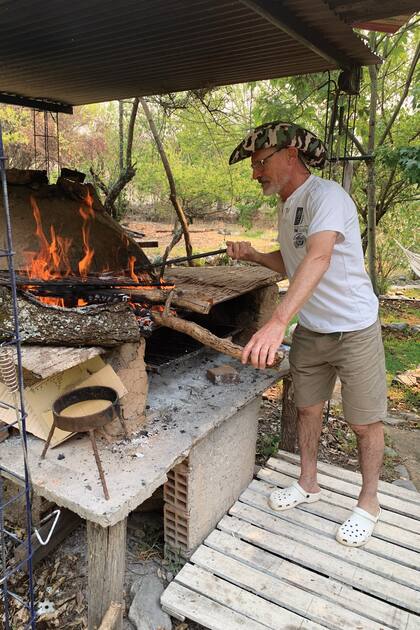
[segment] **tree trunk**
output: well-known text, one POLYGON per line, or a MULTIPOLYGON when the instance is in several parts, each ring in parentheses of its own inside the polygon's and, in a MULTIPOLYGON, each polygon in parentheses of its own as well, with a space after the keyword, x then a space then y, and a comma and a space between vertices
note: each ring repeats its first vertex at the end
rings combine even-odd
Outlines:
POLYGON ((296 452, 298 439, 298 433, 297 424, 298 420, 297 411, 294 400, 294 393, 293 384, 290 376, 289 376, 283 378, 282 412, 281 421, 281 425, 280 446, 283 450, 294 453, 296 452))
MULTIPOLYGON (((366 161, 367 171, 367 177, 368 235, 368 268, 374 292, 378 296, 376 269, 376 190, 375 167, 374 157, 366 161)), ((377 102, 377 66, 369 66, 370 84, 370 104, 369 125, 368 148, 368 154, 373 155, 375 148, 376 114, 377 102)), ((374 50, 376 34, 371 32, 370 41, 370 45, 374 50)))
POLYGON ((122 172, 124 168, 124 123, 123 125, 124 119, 124 102, 120 99, 118 103, 119 107, 119 164, 120 172, 122 172))
MULTIPOLYGON (((183 209, 177 197, 175 182, 165 151, 151 113, 147 104, 143 98, 140 98, 140 102, 143 108, 158 150, 166 173, 170 189, 170 199, 177 215, 183 231, 187 256, 191 256, 193 252, 188 229, 188 222, 183 209)), ((192 260, 188 265, 193 266, 192 260)))
POLYGON ((91 167, 90 171, 96 186, 105 194, 104 207, 111 217, 117 220, 121 217, 121 204, 116 208, 116 203, 123 190, 136 174, 136 169, 132 162, 132 149, 134 130, 138 108, 139 100, 136 96, 132 103, 132 108, 127 133, 126 160, 126 165, 124 166, 123 108, 123 102, 119 100, 119 164, 120 172, 118 178, 112 185, 108 186, 104 183, 96 172, 91 167))

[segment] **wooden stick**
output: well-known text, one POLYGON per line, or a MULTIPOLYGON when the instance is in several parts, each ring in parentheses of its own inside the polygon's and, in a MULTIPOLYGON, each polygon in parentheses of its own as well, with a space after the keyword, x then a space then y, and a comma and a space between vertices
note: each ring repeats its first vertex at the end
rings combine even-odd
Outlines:
MULTIPOLYGON (((240 361, 243 351, 243 347, 232 342, 226 339, 221 339, 196 323, 172 316, 159 313, 152 311, 153 320, 158 324, 188 335, 192 337, 201 343, 215 350, 240 361)), ((280 364, 284 357, 283 353, 278 352, 274 364, 267 367, 276 367, 280 364)))
POLYGON ((116 623, 120 620, 122 612, 122 604, 112 601, 98 629, 99 630, 114 630, 116 623))

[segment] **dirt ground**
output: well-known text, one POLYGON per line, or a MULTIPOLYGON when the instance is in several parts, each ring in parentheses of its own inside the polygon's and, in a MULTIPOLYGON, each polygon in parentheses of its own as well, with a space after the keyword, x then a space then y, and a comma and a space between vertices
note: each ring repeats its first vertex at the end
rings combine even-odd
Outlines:
MULTIPOLYGON (((249 240, 255 248, 261 251, 275 251, 277 244, 277 231, 274 219, 273 226, 257 227, 247 231, 238 224, 227 224, 223 221, 207 222, 195 222, 190 228, 191 241, 194 253, 200 253, 225 248, 227 240, 249 240)), ((127 227, 145 234, 144 240, 155 240, 159 241, 159 247, 145 250, 148 256, 152 257, 163 252, 171 239, 173 225, 169 224, 149 222, 127 221, 127 227)), ((185 255, 185 248, 183 240, 171 251, 171 257, 175 257, 185 255)))

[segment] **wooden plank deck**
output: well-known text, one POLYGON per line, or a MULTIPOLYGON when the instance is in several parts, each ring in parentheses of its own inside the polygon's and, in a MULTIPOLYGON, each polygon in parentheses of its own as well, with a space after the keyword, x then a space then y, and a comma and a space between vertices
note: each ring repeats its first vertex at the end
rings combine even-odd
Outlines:
POLYGON ((274 487, 285 487, 299 476, 299 456, 279 450, 276 457, 269 460, 237 501, 166 589, 161 600, 164 610, 180 619, 191 619, 212 630, 313 630, 323 628, 337 630, 420 630, 420 494, 380 481, 380 500, 382 507, 382 517, 371 540, 362 548, 348 548, 335 541, 335 533, 339 524, 346 519, 360 489, 361 479, 360 474, 319 462, 319 479, 323 492, 322 500, 312 504, 304 504, 286 512, 274 512, 268 507, 267 498, 274 487))

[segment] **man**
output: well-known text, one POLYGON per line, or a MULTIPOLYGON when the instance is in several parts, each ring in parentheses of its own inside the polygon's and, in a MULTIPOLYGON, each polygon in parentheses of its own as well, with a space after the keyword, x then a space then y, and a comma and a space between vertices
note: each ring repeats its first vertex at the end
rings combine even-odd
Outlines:
POLYGON ((230 164, 251 157, 252 176, 262 187, 264 195, 279 194, 279 250, 271 253, 259 253, 247 242, 228 242, 228 253, 233 259, 256 262, 288 277, 290 282, 288 291, 270 320, 251 339, 243 350, 242 363, 251 362, 254 367, 263 368, 273 362, 276 350, 283 340, 288 323, 298 313, 299 324, 295 330, 289 358, 298 412, 298 431, 301 459, 300 480, 287 488, 273 491, 268 502, 274 511, 289 509, 301 503, 318 501, 322 494, 317 482, 317 455, 324 403, 331 398, 337 374, 341 380, 344 417, 356 434, 363 482, 357 505, 350 516, 338 530, 336 539, 345 545, 359 547, 369 540, 380 514, 377 489, 384 449, 383 420, 386 416, 387 405, 384 354, 378 317, 378 302, 365 269, 356 208, 351 198, 337 183, 319 178, 310 173, 308 166, 323 167, 327 152, 321 141, 309 131, 295 125, 276 121, 262 125, 253 131, 242 141, 231 155, 230 164))

